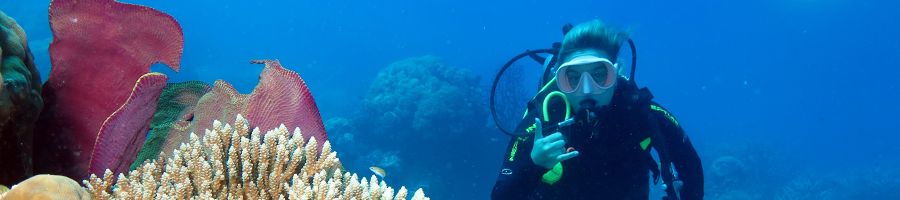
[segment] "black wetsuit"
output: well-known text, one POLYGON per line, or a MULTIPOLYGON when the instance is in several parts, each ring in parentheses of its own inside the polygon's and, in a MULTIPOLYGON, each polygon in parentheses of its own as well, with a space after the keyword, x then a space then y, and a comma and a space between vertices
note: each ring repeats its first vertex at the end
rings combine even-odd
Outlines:
MULTIPOLYGON (((561 162, 561 174, 556 181, 547 181, 544 174, 551 171, 533 163, 530 157, 533 142, 532 131, 528 136, 512 138, 501 168, 499 177, 493 189, 491 199, 648 199, 651 171, 655 179, 661 177, 668 181, 674 179, 670 167, 674 167, 678 173, 678 179, 684 183, 680 193, 682 199, 703 199, 703 174, 699 157, 674 116, 654 102, 649 101, 652 97, 646 89, 638 90, 632 82, 620 79, 611 104, 594 111, 596 119, 591 122, 585 120, 587 111, 575 112, 576 122, 570 126, 558 129, 566 137, 566 147, 571 147, 579 151, 579 155, 571 159, 561 162), (661 166, 656 162, 650 154, 650 149, 657 149, 661 166), (647 95, 638 95, 642 91, 647 95)), ((516 131, 526 131, 533 123, 535 117, 541 116, 542 110, 533 100, 528 113, 516 131)), ((549 109, 550 121, 543 124, 545 128, 563 120, 565 109, 549 109)), ((550 104, 557 108, 565 106, 555 102, 550 104)), ((545 131, 544 135, 552 134, 554 130, 545 131)), ((670 190, 668 194, 674 194, 675 190, 670 190)))

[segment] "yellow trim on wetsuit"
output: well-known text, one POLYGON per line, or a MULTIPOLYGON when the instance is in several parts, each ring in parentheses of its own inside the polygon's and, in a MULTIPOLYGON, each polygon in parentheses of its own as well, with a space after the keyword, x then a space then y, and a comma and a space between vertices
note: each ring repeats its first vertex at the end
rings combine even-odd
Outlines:
POLYGON ((641 145, 642 150, 647 150, 647 149, 651 143, 651 139, 652 138, 648 137, 646 138, 640 142, 640 147, 641 145))
POLYGON ((511 162, 514 161, 515 155, 517 154, 518 146, 518 145, 520 141, 524 141, 528 138, 526 137, 517 137, 516 141, 514 143, 509 155, 508 160, 509 161, 511 162))
POLYGON ((660 106, 653 104, 651 104, 650 107, 652 110, 657 111, 661 113, 670 121, 677 126, 679 126, 679 123, 673 115, 668 111, 660 106))

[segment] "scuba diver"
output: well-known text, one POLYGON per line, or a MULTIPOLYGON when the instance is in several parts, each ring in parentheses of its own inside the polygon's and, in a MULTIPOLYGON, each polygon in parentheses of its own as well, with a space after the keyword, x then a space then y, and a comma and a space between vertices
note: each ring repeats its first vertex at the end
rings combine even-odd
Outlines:
MULTIPOLYGON (((544 61, 546 70, 538 92, 528 105, 525 115, 514 130, 504 132, 512 136, 498 178, 491 195, 491 199, 649 199, 651 177, 655 188, 665 190, 665 199, 702 199, 704 186, 702 167, 699 157, 687 136, 673 114, 652 100, 652 96, 647 88, 638 88, 633 79, 636 56, 634 44, 625 33, 608 27, 597 19, 573 27, 569 24, 563 28, 564 38, 561 44, 557 42, 547 59, 537 56, 532 52, 520 54, 514 61, 527 55, 539 62, 544 61), (626 76, 623 64, 616 63, 619 51, 626 42, 632 49, 631 77, 626 76)), ((496 121, 493 93, 497 85, 495 80, 491 100, 492 112, 496 121)), ((498 79, 509 64, 497 75, 498 79)))

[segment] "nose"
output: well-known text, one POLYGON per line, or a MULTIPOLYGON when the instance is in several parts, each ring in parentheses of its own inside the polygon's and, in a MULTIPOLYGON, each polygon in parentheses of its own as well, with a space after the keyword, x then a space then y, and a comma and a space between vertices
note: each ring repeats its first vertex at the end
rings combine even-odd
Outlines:
POLYGON ((592 94, 593 92, 593 87, 591 87, 591 81, 590 76, 587 72, 583 72, 581 78, 579 86, 580 85, 581 85, 583 94, 592 94))

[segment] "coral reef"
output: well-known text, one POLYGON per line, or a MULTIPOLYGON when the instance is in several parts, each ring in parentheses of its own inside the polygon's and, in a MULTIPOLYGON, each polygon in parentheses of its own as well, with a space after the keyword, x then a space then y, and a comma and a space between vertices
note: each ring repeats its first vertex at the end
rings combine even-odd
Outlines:
POLYGON ((43 107, 43 100, 40 95, 41 91, 40 75, 36 69, 33 57, 28 45, 26 36, 22 28, 11 18, 4 13, 0 11, 0 77, 2 81, 0 85, 0 169, 0 184, 9 184, 19 182, 32 175, 33 171, 32 161, 33 145, 32 147, 34 123, 37 119, 43 107))
POLYGON ((14 186, 7 193, 0 193, 0 198, 7 200, 31 199, 90 199, 90 194, 75 181, 67 177, 55 175, 50 175, 42 174, 30 178, 14 186))
POLYGON ((394 151, 386 152, 381 150, 377 150, 367 151, 368 153, 360 158, 363 160, 367 160, 372 165, 385 168, 397 169, 400 168, 401 162, 400 155, 400 151, 394 151))
POLYGON ((355 134, 359 132, 353 125, 351 120, 341 117, 333 117, 325 121, 324 124, 326 130, 331 136, 330 140, 334 142, 339 145, 345 144, 349 145, 354 142, 355 134))
MULTIPOLYGON (((34 141, 34 145, 45 147, 35 150, 35 172, 60 174, 79 179, 87 176, 90 163, 116 163, 126 165, 132 157, 121 156, 90 158, 100 152, 110 152, 124 149, 128 152, 136 152, 140 145, 127 146, 136 139, 143 138, 153 113, 149 112, 111 116, 118 110, 129 107, 126 103, 131 97, 138 79, 149 73, 151 64, 161 62, 178 72, 183 45, 183 36, 180 26, 171 16, 148 7, 121 3, 110 0, 56 0, 51 2, 49 12, 50 25, 54 35, 50 48, 52 68, 42 94, 45 101, 45 111, 40 114, 34 136, 43 139, 34 141), (111 135, 117 138, 100 138, 102 127, 113 127, 126 126, 133 127, 111 135), (96 146, 96 141, 107 141, 109 145, 96 146)), ((151 97, 159 94, 142 94, 141 97, 151 97)))
POLYGON ((201 97, 211 89, 210 85, 200 81, 190 81, 179 83, 169 83, 163 90, 157 103, 157 107, 150 125, 150 131, 143 146, 148 148, 142 148, 130 169, 134 169, 146 160, 156 158, 160 152, 169 134, 176 126, 188 124, 193 120, 193 109, 201 97))
POLYGON ((495 160, 502 156, 504 145, 498 145, 488 140, 477 139, 497 132, 490 132, 487 109, 483 103, 485 99, 478 76, 464 68, 449 65, 435 56, 422 56, 400 60, 381 70, 371 85, 361 109, 346 122, 333 121, 331 127, 339 132, 328 132, 333 136, 332 141, 339 141, 349 145, 340 145, 343 155, 348 168, 359 171, 372 166, 382 167, 390 175, 391 183, 425 187, 433 197, 444 199, 477 199, 489 194, 491 186, 471 181, 475 179, 488 179, 496 177, 496 170, 500 163, 495 160), (341 138, 349 138, 348 134, 352 134, 355 141, 341 138), (466 193, 453 192, 459 190, 471 191, 466 193), (420 158, 436 158, 424 160, 420 158))
MULTIPOLYGON (((203 134, 202 130, 212 128, 211 122, 216 120, 223 121, 239 113, 246 113, 248 119, 252 122, 251 126, 270 129, 277 127, 274 122, 283 122, 285 126, 298 127, 306 131, 306 137, 314 137, 321 141, 328 139, 317 107, 311 93, 305 83, 297 73, 283 68, 277 60, 258 60, 253 63, 266 65, 260 76, 260 81, 256 88, 248 95, 240 94, 228 83, 220 80, 213 84, 212 88, 196 100, 196 105, 188 106, 187 104, 181 105, 188 109, 177 112, 156 113, 160 115, 169 115, 165 118, 183 118, 183 120, 174 121, 164 134, 164 141, 158 141, 154 135, 150 138, 155 140, 142 150, 147 153, 137 162, 132 165, 138 165, 144 160, 152 158, 151 155, 161 152, 170 154, 183 143, 188 141, 190 133, 203 134)), ((164 101, 181 101, 174 98, 160 101, 166 105, 174 103, 164 101)), ((195 91, 190 95, 196 95, 195 91)))
POLYGON ((887 164, 883 166, 870 167, 859 163, 848 163, 821 165, 816 168, 805 168, 806 165, 815 165, 806 162, 803 158, 796 158, 788 159, 785 152, 791 148, 779 148, 766 143, 723 143, 712 148, 706 156, 712 156, 705 159, 713 162, 705 162, 706 175, 706 198, 712 199, 760 200, 767 199, 789 200, 812 199, 900 199, 900 193, 895 192, 900 190, 900 168, 895 165, 887 164), (867 166, 860 168, 850 168, 842 165, 855 166, 867 166))
POLYGON ((894 166, 889 167, 879 167, 855 169, 845 169, 829 173, 818 171, 812 171, 801 173, 792 180, 785 184, 781 191, 777 193, 776 199, 783 200, 814 199, 821 199, 825 200, 834 199, 900 199, 900 194, 896 193, 900 190, 900 170, 894 166))
POLYGON ((266 65, 260 75, 259 82, 252 92, 249 96, 247 108, 247 119, 251 121, 254 127, 258 127, 265 130, 275 128, 281 123, 291 127, 299 127, 307 132, 307 136, 315 137, 319 140, 323 140, 327 139, 322 121, 317 107, 315 101, 306 84, 297 73, 283 68, 277 60, 255 60, 251 63, 262 64, 266 65))
POLYGON ((738 180, 732 177, 739 177, 746 176, 749 170, 747 166, 742 161, 738 159, 733 156, 723 156, 714 160, 712 163, 709 174, 711 174, 713 179, 721 180, 719 184, 722 185, 736 185, 738 180))
POLYGON ((783 185, 795 177, 795 169, 786 163, 792 162, 781 153, 778 153, 777 148, 771 144, 745 143, 721 143, 711 147, 709 153, 704 154, 704 170, 706 181, 706 197, 713 199, 774 199, 776 194, 783 189, 783 185))
POLYGON ((156 108, 158 98, 166 84, 167 79, 165 75, 158 73, 149 73, 142 76, 135 85, 132 93, 126 103, 106 119, 100 129, 95 145, 98 149, 94 147, 89 165, 89 172, 94 173, 99 173, 106 169, 111 169, 116 172, 123 172, 128 170, 145 140, 150 121, 156 108))
POLYGON ((892 165, 886 166, 878 166, 869 168, 855 169, 848 173, 836 175, 837 182, 840 184, 841 194, 845 194, 839 198, 846 199, 900 199, 900 193, 896 192, 900 190, 900 166, 892 165))
POLYGON ((421 56, 402 60, 393 63, 385 69, 379 72, 364 100, 363 112, 365 121, 380 125, 375 132, 400 132, 400 137, 405 136, 402 132, 432 136, 436 127, 446 128, 441 133, 457 134, 470 130, 485 127, 487 111, 482 103, 484 99, 483 94, 479 86, 479 77, 467 70, 446 65, 439 58, 432 56, 421 56))
POLYGON ((226 121, 237 114, 246 110, 248 98, 244 95, 240 94, 231 84, 221 80, 217 80, 209 91, 201 96, 191 113, 193 120, 173 124, 173 126, 167 137, 166 141, 163 145, 161 152, 170 153, 181 145, 180 144, 188 141, 191 132, 202 134, 204 129, 208 129, 212 128, 212 122, 216 120, 222 121, 226 121))
MULTIPOLYGON (((407 199, 408 192, 404 186, 396 191, 375 177, 358 179, 357 175, 342 171, 342 166, 335 152, 331 151, 330 143, 326 141, 319 147, 316 137, 304 137, 300 128, 296 128, 291 132, 283 125, 264 134, 257 128, 250 131, 248 121, 238 114, 233 126, 214 121, 213 130, 206 130, 203 136, 191 134, 189 142, 180 146, 172 155, 164 159, 152 160, 125 175, 120 173, 115 179, 112 171, 106 171, 102 178, 94 175, 84 182, 91 194, 97 199, 185 199, 189 198, 216 199, 234 198, 267 199, 407 199)), ((428 199, 419 188, 411 199, 428 199)))
POLYGON ((821 178, 823 177, 816 177, 809 174, 803 174, 788 182, 782 189, 782 191, 774 198, 780 200, 800 200, 815 199, 819 200, 842 199, 844 198, 838 198, 833 183, 828 183, 831 181, 821 178))

